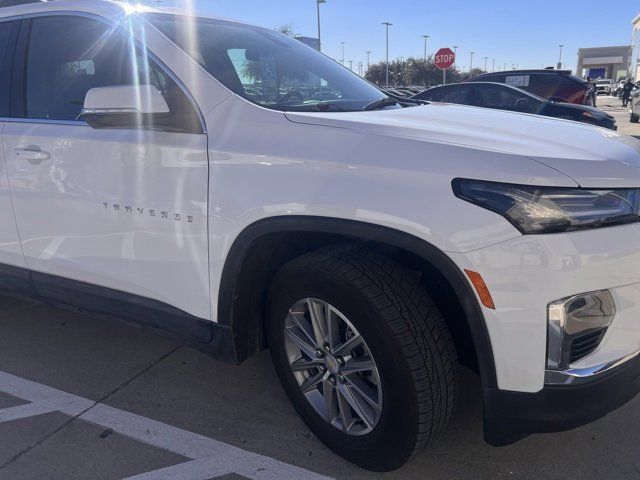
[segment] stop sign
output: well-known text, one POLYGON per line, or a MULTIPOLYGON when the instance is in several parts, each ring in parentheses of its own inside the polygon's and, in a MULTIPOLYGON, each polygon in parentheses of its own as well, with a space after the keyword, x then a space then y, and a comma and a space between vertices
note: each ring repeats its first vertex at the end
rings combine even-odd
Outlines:
POLYGON ((449 69, 454 65, 455 61, 455 55, 453 51, 449 48, 440 48, 436 53, 434 57, 434 63, 437 68, 441 70, 445 70, 449 69))

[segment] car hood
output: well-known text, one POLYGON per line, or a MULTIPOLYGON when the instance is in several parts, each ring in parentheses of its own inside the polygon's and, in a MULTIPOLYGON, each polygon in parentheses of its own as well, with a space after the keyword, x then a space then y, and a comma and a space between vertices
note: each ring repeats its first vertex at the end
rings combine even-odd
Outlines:
POLYGON ((432 103, 428 105, 399 109, 392 109, 363 112, 287 112, 286 116, 292 122, 356 130, 364 133, 408 138, 433 143, 442 143, 527 157, 568 175, 583 187, 640 187, 640 141, 610 130, 576 122, 534 115, 449 104, 432 103))

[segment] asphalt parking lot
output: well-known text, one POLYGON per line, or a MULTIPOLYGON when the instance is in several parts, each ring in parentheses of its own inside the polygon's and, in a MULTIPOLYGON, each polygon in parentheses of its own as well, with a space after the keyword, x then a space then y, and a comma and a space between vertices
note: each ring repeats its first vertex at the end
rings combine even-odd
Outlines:
POLYGON ((563 434, 532 436, 515 445, 499 449, 488 446, 482 441, 481 408, 477 379, 471 372, 463 372, 461 403, 452 424, 440 442, 401 470, 384 475, 372 474, 351 465, 337 457, 312 436, 293 411, 279 385, 266 351, 240 366, 225 365, 199 353, 128 325, 101 320, 0 296, 0 480, 65 479, 126 479, 238 480, 246 478, 282 480, 359 479, 393 478, 412 479, 631 479, 640 477, 640 398, 591 425, 563 434))

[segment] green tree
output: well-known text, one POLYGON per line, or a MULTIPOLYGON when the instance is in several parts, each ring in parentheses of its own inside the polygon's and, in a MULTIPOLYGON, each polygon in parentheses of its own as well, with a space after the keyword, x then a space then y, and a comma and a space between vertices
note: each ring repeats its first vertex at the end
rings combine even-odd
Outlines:
POLYGON ((295 26, 292 24, 286 24, 275 28, 275 30, 286 35, 293 37, 298 36, 298 33, 295 32, 295 26))
MULTIPOLYGON (((433 86, 442 84, 443 74, 435 65, 432 58, 424 59, 409 58, 402 61, 396 60, 389 63, 389 82, 390 86, 419 86, 427 88, 433 86)), ((366 79, 380 86, 384 86, 386 81, 386 66, 385 62, 379 62, 370 66, 365 75, 366 79)), ((455 67, 447 71, 447 83, 456 83, 464 79, 468 78, 468 74, 464 75, 455 67)), ((475 68, 473 74, 477 74, 475 68)))

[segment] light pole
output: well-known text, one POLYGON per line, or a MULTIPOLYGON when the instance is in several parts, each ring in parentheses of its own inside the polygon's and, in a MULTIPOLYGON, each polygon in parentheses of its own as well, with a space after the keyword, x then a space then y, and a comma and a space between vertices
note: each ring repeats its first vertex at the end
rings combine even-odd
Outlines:
POLYGON ((484 59, 484 71, 487 72, 487 62, 489 57, 485 56, 484 59))
POLYGON ((562 69, 562 53, 564 45, 565 44, 561 44, 560 46, 559 44, 559 57, 558 68, 559 70, 562 69))
POLYGON ((342 55, 341 64, 344 65, 345 63, 345 43, 343 40, 341 43, 342 51, 342 55))
POLYGON ((492 72, 495 72, 495 60, 496 62, 495 58, 491 59, 493 60, 492 67, 492 72))
POLYGON ((389 85, 389 27, 393 25, 392 23, 388 22, 384 22, 382 23, 386 28, 386 86, 388 89, 389 85))
POLYGON ((473 57, 475 52, 471 51, 473 52, 470 52, 470 70, 469 68, 470 78, 472 73, 473 67, 473 57))
POLYGON ((454 67, 457 63, 457 49, 460 47, 456 46, 453 46, 454 52, 454 67))
POLYGON ((353 60, 350 60, 349 63, 349 68, 352 72, 353 70, 353 60))
POLYGON ((322 50, 321 33, 321 28, 320 9, 320 5, 326 3, 326 0, 316 0, 317 8, 317 25, 318 45, 318 49, 321 53, 322 50))
POLYGON ((367 57, 367 71, 370 67, 370 56, 372 52, 370 51, 366 51, 367 57))
POLYGON ((422 35, 422 36, 424 39, 424 59, 425 63, 427 59, 427 47, 428 39, 431 37, 428 35, 422 35))

